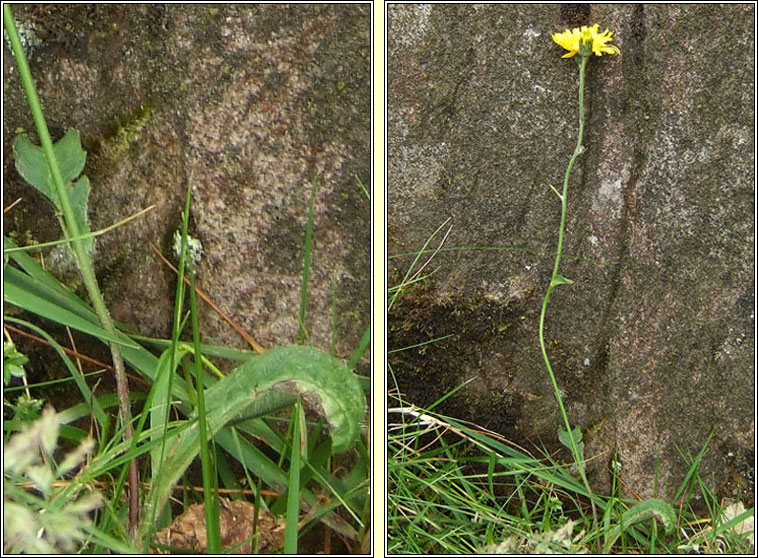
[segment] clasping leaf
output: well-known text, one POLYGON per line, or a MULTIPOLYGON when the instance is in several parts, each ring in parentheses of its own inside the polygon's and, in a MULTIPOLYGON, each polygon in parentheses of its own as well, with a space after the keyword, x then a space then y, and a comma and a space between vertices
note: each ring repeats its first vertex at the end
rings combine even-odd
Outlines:
POLYGON ((574 281, 559 274, 555 274, 557 275, 552 279, 551 283, 551 287, 554 287, 559 285, 568 284, 573 284, 574 281))
MULTIPOLYGON (((87 176, 82 176, 74 182, 83 170, 86 160, 86 153, 82 148, 78 130, 71 129, 52 146, 55 154, 79 231, 81 235, 91 232, 87 212, 88 199, 90 192, 90 184, 87 176)), ((16 169, 23 178, 49 200, 59 214, 63 211, 57 194, 46 156, 43 148, 32 143, 25 133, 16 137, 13 145, 16 169)), ((94 240, 91 236, 82 240, 87 251, 91 253, 94 240)))

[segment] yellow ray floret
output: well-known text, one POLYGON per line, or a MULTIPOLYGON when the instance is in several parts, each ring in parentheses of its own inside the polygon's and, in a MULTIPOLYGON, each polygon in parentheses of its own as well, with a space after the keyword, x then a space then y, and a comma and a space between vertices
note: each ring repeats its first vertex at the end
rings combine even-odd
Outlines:
POLYGON ((607 30, 601 33, 598 30, 600 24, 596 24, 591 27, 583 26, 580 28, 568 29, 561 33, 552 34, 553 40, 560 46, 569 51, 563 58, 569 58, 579 53, 583 41, 591 44, 592 52, 599 57, 603 54, 619 54, 620 52, 617 46, 609 44, 612 39, 613 32, 607 30))

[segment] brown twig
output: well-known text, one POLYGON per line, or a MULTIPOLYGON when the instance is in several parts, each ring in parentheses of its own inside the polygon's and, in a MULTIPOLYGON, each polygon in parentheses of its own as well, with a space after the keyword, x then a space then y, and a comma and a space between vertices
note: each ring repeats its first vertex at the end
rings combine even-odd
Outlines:
POLYGON ((4 209, 3 214, 6 214, 14 207, 19 203, 21 202, 22 198, 18 198, 8 206, 5 208, 4 209))
MULTIPOLYGON (((82 361, 112 372, 114 370, 112 365, 103 362, 72 349, 64 346, 59 347, 69 356, 82 361)), ((25 331, 15 326, 5 323, 4 328, 18 335, 52 348, 52 345, 45 339, 25 331)), ((128 378, 147 387, 152 386, 149 382, 138 376, 127 373, 128 378)))
MULTIPOLYGON (((258 343, 223 311, 223 310, 214 303, 206 293, 196 285, 195 288, 196 293, 207 303, 249 344, 257 353, 262 354, 266 350, 258 343)), ((168 261, 154 244, 151 244, 155 252, 158 256, 173 272, 178 274, 178 270, 168 261)), ((190 285, 189 279, 185 275, 184 280, 187 285, 190 285)))

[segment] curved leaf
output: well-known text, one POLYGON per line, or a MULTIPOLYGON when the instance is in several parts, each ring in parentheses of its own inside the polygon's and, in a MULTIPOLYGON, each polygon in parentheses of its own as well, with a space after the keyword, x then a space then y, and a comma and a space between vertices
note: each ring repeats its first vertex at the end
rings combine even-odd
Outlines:
POLYGON ((216 415, 224 424, 242 414, 247 414, 257 395, 272 389, 295 395, 300 394, 307 406, 316 403, 330 426, 334 452, 339 453, 346 452, 359 437, 361 424, 365 415, 366 401, 357 376, 351 372, 345 363, 315 348, 302 346, 285 346, 274 348, 235 369, 231 374, 207 390, 206 399, 209 421, 216 420, 216 415))
POLYGON ((604 544, 604 553, 609 553, 612 546, 621 534, 624 531, 633 525, 650 519, 654 519, 661 523, 664 527, 666 534, 671 533, 676 524, 676 515, 671 505, 659 499, 651 498, 646 500, 639 502, 622 514, 620 524, 613 526, 609 531, 604 544))
MULTIPOLYGON (((287 346, 273 348, 243 364, 208 389, 205 394, 207 431, 212 437, 230 422, 245 418, 254 418, 291 404, 299 394, 309 408, 317 407, 329 425, 333 448, 336 453, 346 452, 359 437, 361 425, 366 413, 366 401, 357 376, 341 361, 315 348, 302 346, 287 346)), ((200 450, 197 416, 193 414, 194 423, 177 436, 167 451, 160 473, 153 484, 150 500, 159 512, 165 503, 172 488, 200 450)), ((143 525, 141 531, 144 536, 148 525, 143 525)), ((148 518, 152 515, 148 510, 142 517, 148 518)))
POLYGON ((632 525, 652 518, 662 523, 667 534, 671 533, 676 523, 676 515, 671 505, 659 499, 654 498, 650 498, 634 505, 622 515, 621 522, 621 527, 626 528, 632 525))

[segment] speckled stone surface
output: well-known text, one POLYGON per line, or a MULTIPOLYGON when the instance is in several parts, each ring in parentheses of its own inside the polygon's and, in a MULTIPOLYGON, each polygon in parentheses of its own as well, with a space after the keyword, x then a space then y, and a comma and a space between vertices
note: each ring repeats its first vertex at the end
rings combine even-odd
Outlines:
MULTIPOLYGON (((206 256, 199 269, 200 285, 225 312, 265 347, 297 342, 301 269, 308 203, 313 176, 321 175, 316 196, 312 267, 306 325, 313 345, 349 357, 370 320, 370 203, 359 186, 358 179, 370 190, 370 7, 366 5, 158 5, 78 6, 17 6, 16 17, 36 38, 30 61, 54 138, 68 127, 78 127, 89 155, 86 171, 92 182, 90 213, 93 229, 104 227, 153 203, 156 207, 147 216, 98 239, 98 272, 114 317, 150 335, 168 335, 175 277, 153 254, 152 243, 169 256, 173 233, 179 223, 188 178, 192 178, 191 234, 202 241, 206 256)), ((51 211, 22 184, 6 156, 4 203, 25 197, 4 230, 30 231, 39 240, 52 240, 60 235, 51 211)), ((16 127, 33 129, 8 49, 5 45, 5 155, 16 127)), ((239 336, 206 306, 201 322, 207 342, 245 346, 239 336)))

